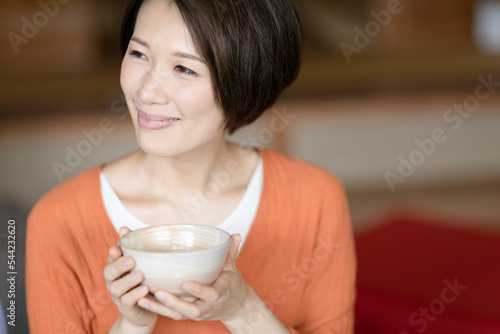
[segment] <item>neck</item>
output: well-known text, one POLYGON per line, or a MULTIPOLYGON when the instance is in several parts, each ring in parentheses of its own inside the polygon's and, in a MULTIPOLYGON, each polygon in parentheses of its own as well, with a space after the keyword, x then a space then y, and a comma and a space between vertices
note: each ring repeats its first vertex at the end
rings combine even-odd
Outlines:
POLYGON ((227 143, 224 138, 217 143, 211 143, 206 147, 202 147, 179 155, 168 157, 161 157, 148 154, 143 152, 140 166, 142 178, 141 182, 147 185, 154 195, 161 196, 181 198, 188 193, 195 191, 205 192, 213 181, 213 176, 220 172, 225 170, 226 163, 235 157, 236 149, 233 144, 227 143))

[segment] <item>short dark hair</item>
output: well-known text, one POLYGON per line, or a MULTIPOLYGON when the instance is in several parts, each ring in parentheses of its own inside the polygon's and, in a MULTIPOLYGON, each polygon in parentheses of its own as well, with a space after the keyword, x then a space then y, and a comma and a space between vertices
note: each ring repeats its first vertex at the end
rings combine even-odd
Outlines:
MULTIPOLYGON (((187 26, 197 50, 210 70, 216 102, 223 111, 225 120, 224 127, 232 133, 239 128, 256 120, 263 112, 274 104, 282 91, 290 85, 297 77, 302 59, 302 32, 300 20, 295 6, 292 0, 169 0, 178 8, 187 26)), ((151 0, 130 0, 122 24, 121 44, 122 56, 126 53, 130 39, 133 34, 138 13, 143 3, 151 0)))

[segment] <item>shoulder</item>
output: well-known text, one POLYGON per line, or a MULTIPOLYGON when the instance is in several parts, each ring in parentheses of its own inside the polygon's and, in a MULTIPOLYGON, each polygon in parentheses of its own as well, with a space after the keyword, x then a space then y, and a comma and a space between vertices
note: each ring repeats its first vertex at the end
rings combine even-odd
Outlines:
POLYGON ((266 221, 271 222, 277 236, 284 243, 294 240, 296 247, 292 252, 287 247, 288 255, 293 254, 289 257, 301 260, 313 254, 321 242, 330 244, 349 241, 351 225, 348 205, 344 187, 338 179, 326 170, 313 164, 291 157, 267 150, 261 150, 264 164, 264 182, 263 195, 265 199, 263 206, 266 221))
POLYGON ((278 183, 283 187, 295 187, 299 186, 304 189, 311 191, 320 191, 323 193, 344 193, 344 189, 342 184, 336 177, 326 170, 320 167, 294 157, 290 157, 277 152, 261 148, 260 152, 264 162, 264 173, 278 183))
POLYGON ((84 212, 96 201, 96 197, 100 192, 100 185, 99 174, 102 166, 98 166, 82 172, 74 177, 63 182, 58 185, 42 197, 34 206, 28 218, 28 227, 36 227, 32 225, 42 224, 46 227, 55 224, 60 221, 65 217, 77 217, 79 213, 84 212))

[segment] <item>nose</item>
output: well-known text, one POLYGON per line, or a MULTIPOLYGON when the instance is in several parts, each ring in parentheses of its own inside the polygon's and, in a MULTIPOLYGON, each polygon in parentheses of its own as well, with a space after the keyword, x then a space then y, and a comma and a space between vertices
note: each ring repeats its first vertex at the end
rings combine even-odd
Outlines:
POLYGON ((151 104, 167 104, 169 100, 166 90, 166 84, 163 78, 153 72, 149 72, 145 74, 143 79, 142 84, 138 92, 139 97, 144 103, 151 104))

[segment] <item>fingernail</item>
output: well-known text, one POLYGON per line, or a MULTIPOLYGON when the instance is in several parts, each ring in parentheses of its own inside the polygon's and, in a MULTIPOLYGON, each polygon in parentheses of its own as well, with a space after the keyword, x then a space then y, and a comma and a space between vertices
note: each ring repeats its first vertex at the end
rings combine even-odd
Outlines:
POLYGON ((138 292, 141 294, 143 294, 147 292, 148 290, 149 289, 145 286, 143 285, 139 287, 138 292))
POLYGON ((146 302, 142 300, 138 302, 138 305, 143 308, 145 309, 149 309, 150 306, 149 303, 146 302))
POLYGON ((167 295, 165 293, 161 292, 159 292, 155 293, 156 300, 157 299, 162 302, 165 302, 167 299, 167 295))
POLYGON ((130 258, 126 258, 122 263, 122 265, 124 268, 129 267, 132 263, 132 262, 130 258))
POLYGON ((191 284, 188 283, 183 285, 183 289, 187 292, 190 292, 194 290, 194 286, 191 284))

